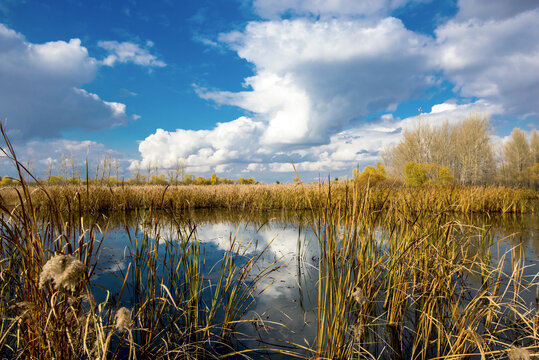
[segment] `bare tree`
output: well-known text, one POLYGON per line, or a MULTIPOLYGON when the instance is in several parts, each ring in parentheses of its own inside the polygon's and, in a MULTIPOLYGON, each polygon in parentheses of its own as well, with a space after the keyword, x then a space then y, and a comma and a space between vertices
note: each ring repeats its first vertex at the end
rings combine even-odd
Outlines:
POLYGON ((178 181, 183 181, 184 175, 184 163, 182 158, 178 157, 177 157, 174 162, 172 167, 168 170, 169 182, 172 184, 176 185, 180 182, 178 181))
POLYGON ((538 163, 539 163, 539 133, 534 129, 531 136, 530 146, 532 162, 533 164, 538 163))
POLYGON ((52 175, 53 166, 53 162, 52 158, 48 157, 46 161, 47 161, 46 166, 45 172, 46 179, 48 182, 52 175))
POLYGON ((71 153, 70 155, 69 162, 71 169, 71 178, 76 178, 75 162, 73 154, 71 153))
POLYGON ((63 181, 65 182, 66 181, 69 179, 68 168, 69 159, 68 158, 65 154, 61 154, 60 169, 60 171, 64 179, 63 181))
POLYGON ((533 165, 532 160, 532 154, 530 150, 530 146, 526 138, 526 134, 518 128, 515 128, 512 132, 509 141, 504 146, 504 156, 506 180, 509 184, 520 185, 528 185, 529 179, 528 172, 530 167, 533 165))
POLYGON ((453 149, 455 153, 455 163, 452 169, 456 179, 462 184, 483 184, 487 183, 494 173, 495 167, 494 157, 490 141, 489 124, 488 120, 485 116, 477 115, 473 115, 464 120, 458 125, 455 128, 452 135, 453 149))
POLYGON ((118 185, 119 181, 120 165, 119 160, 118 158, 115 158, 114 162, 115 170, 116 182, 118 185))
POLYGON ((147 180, 148 184, 151 179, 152 169, 153 168, 152 166, 152 162, 150 161, 148 161, 147 166, 147 177, 146 182, 147 180))
POLYGON ((405 177, 404 168, 405 164, 412 161, 418 164, 428 164, 432 163, 447 167, 451 170, 457 180, 464 184, 483 184, 489 180, 494 170, 495 164, 489 137, 488 120, 485 116, 473 115, 455 125, 450 125, 447 121, 439 127, 434 128, 420 118, 414 128, 404 131, 402 140, 397 144, 383 150, 381 155, 390 175, 401 178, 405 177))

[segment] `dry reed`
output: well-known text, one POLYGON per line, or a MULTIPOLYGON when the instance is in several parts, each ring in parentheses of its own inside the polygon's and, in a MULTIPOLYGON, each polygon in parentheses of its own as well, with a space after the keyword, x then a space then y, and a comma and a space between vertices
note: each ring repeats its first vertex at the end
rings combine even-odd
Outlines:
MULTIPOLYGON (((156 208, 177 210, 184 209, 217 208, 251 210, 267 210, 274 209, 303 210, 320 206, 318 192, 320 187, 316 184, 295 185, 285 184, 263 185, 228 185, 223 184, 212 186, 191 185, 187 186, 124 186, 112 187, 95 185, 85 186, 68 185, 46 186, 47 193, 30 188, 34 204, 41 209, 46 209, 53 203, 57 209, 67 211, 76 209, 80 205, 83 211, 91 211, 96 212, 156 208)), ((494 186, 488 187, 466 186, 459 187, 441 186, 429 186, 417 188, 409 188, 399 185, 384 184, 369 189, 366 206, 372 210, 388 209, 394 207, 406 208, 410 211, 427 210, 434 212, 458 212, 467 213, 484 212, 517 213, 534 212, 539 196, 536 190, 494 186)), ((332 183, 332 204, 353 203, 351 192, 346 192, 349 182, 332 183)), ((5 206, 12 206, 18 202, 17 187, 1 187, 0 192, 5 206)), ((366 187, 357 190, 365 193, 366 187)), ((325 193, 329 184, 324 185, 325 193)))

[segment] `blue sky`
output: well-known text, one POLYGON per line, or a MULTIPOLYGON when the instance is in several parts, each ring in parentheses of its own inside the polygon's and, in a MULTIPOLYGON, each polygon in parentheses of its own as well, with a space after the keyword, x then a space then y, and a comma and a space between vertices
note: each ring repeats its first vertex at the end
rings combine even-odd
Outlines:
MULTIPOLYGON (((349 177, 352 168, 375 163, 382 148, 398 141, 403 129, 414 124, 418 115, 434 125, 445 120, 458 121, 472 113, 486 113, 491 119, 493 140, 505 138, 515 126, 528 131, 538 125, 539 101, 539 3, 534 0, 375 0, 367 2, 350 0, 104 1, 57 0, 53 2, 0 0, 0 114, 22 160, 30 160, 39 177, 48 163, 58 164, 62 154, 73 157, 80 167, 87 155, 90 162, 97 162, 104 153, 119 159, 125 178, 131 171, 151 165, 165 170, 181 158, 188 173, 207 176, 214 172, 223 178, 253 177, 265 182, 293 180, 292 161, 306 181, 329 174, 349 177)), ((4 163, 2 172, 10 171, 4 163)))

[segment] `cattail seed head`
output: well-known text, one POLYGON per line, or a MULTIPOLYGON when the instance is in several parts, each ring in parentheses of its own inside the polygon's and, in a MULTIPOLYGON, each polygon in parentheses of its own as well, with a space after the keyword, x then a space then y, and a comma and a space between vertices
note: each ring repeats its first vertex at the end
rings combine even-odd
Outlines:
POLYGON ((510 350, 508 352, 508 356, 509 360, 530 360, 530 352, 526 349, 513 346, 512 346, 510 350))
POLYGON ((117 311, 116 316, 115 315, 116 319, 115 327, 118 331, 122 332, 126 330, 130 327, 131 321, 132 311, 124 307, 122 307, 117 311))
POLYGON ((59 254, 54 256, 50 259, 47 262, 43 267, 39 281, 39 287, 42 288, 48 280, 53 280, 56 289, 58 289, 62 287, 74 290, 77 284, 83 280, 86 272, 86 266, 79 260, 70 255, 59 254))
POLYGON ((368 301, 367 297, 365 297, 361 288, 357 287, 351 294, 351 295, 359 305, 363 305, 367 303, 368 301))

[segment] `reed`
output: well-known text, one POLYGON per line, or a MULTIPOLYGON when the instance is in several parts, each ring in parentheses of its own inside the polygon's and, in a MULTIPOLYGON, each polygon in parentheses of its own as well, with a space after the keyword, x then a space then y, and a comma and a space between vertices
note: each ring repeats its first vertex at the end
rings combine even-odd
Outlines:
POLYGON ((485 358, 503 358, 514 352, 515 346, 533 354, 539 350, 537 327, 538 313, 535 305, 527 303, 523 298, 532 296, 539 285, 536 276, 524 276, 525 266, 520 247, 515 247, 498 261, 492 261, 491 245, 493 240, 488 228, 470 227, 452 219, 451 214, 431 212, 431 203, 421 203, 413 208, 400 206, 390 196, 386 197, 385 211, 374 211, 369 207, 372 191, 350 187, 351 203, 341 200, 336 203, 330 199, 334 191, 328 191, 320 201, 326 203, 313 211, 312 224, 319 242, 318 314, 316 343, 313 347, 313 356, 320 359, 335 358, 378 358, 399 359, 464 358, 475 355, 485 358), (507 273, 505 267, 506 257, 511 257, 511 266, 507 273))
MULTIPOLYGON (((293 185, 289 184, 257 185, 237 185, 223 184, 211 186, 192 185, 188 186, 162 186, 154 185, 109 187, 105 185, 78 186, 74 185, 46 185, 46 194, 42 191, 35 191, 38 187, 29 187, 35 207, 45 209, 53 202, 55 208, 64 211, 74 210, 81 206, 83 212, 97 212, 156 208, 177 210, 209 208, 237 209, 255 211, 277 209, 294 210, 305 210, 310 208, 310 204, 319 207, 319 185, 313 184, 293 185)), ((429 186, 410 188, 397 184, 383 183, 373 187, 368 187, 369 195, 365 206, 372 210, 388 209, 394 207, 404 207, 411 211, 427 210, 433 212, 484 213, 519 213, 534 212, 537 206, 539 194, 536 190, 494 186, 489 187, 467 186, 429 186)), ((345 190, 352 185, 347 181, 332 184, 332 205, 343 203, 353 204, 352 193, 345 190)), ((4 187, 0 188, 3 203, 7 206, 12 206, 18 203, 17 187, 4 187)), ((363 185, 357 189, 365 195, 367 188, 363 185)))
POLYGON ((166 237, 153 214, 153 208, 164 208, 163 193, 159 204, 137 213, 134 221, 142 226, 131 235, 132 221, 124 217, 123 223, 130 235, 129 263, 120 278, 122 285, 119 293, 113 295, 106 289, 96 286, 92 277, 96 270, 102 245, 106 239, 109 222, 105 221, 101 226, 95 221, 86 222, 84 194, 77 193, 63 204, 49 188, 38 186, 30 188, 25 179, 32 176, 17 159, 9 140, 0 126, 6 145, 3 154, 11 160, 19 175, 20 186, 13 189, 16 201, 6 206, 5 200, 0 203, 0 312, 0 357, 34 359, 95 359, 140 358, 173 359, 218 357, 223 356, 233 357, 237 354, 257 350, 242 348, 234 342, 235 329, 250 306, 261 279, 275 268, 275 262, 259 270, 255 266, 263 252, 253 257, 245 255, 248 244, 231 237, 230 247, 213 273, 205 268, 204 258, 194 225, 178 220, 166 237), (211 276, 219 278, 215 284, 209 280, 211 276), (40 199, 47 202, 46 206, 39 204, 40 199), (60 211, 65 204, 68 211, 60 211), (98 288, 104 295, 96 295, 98 288))

